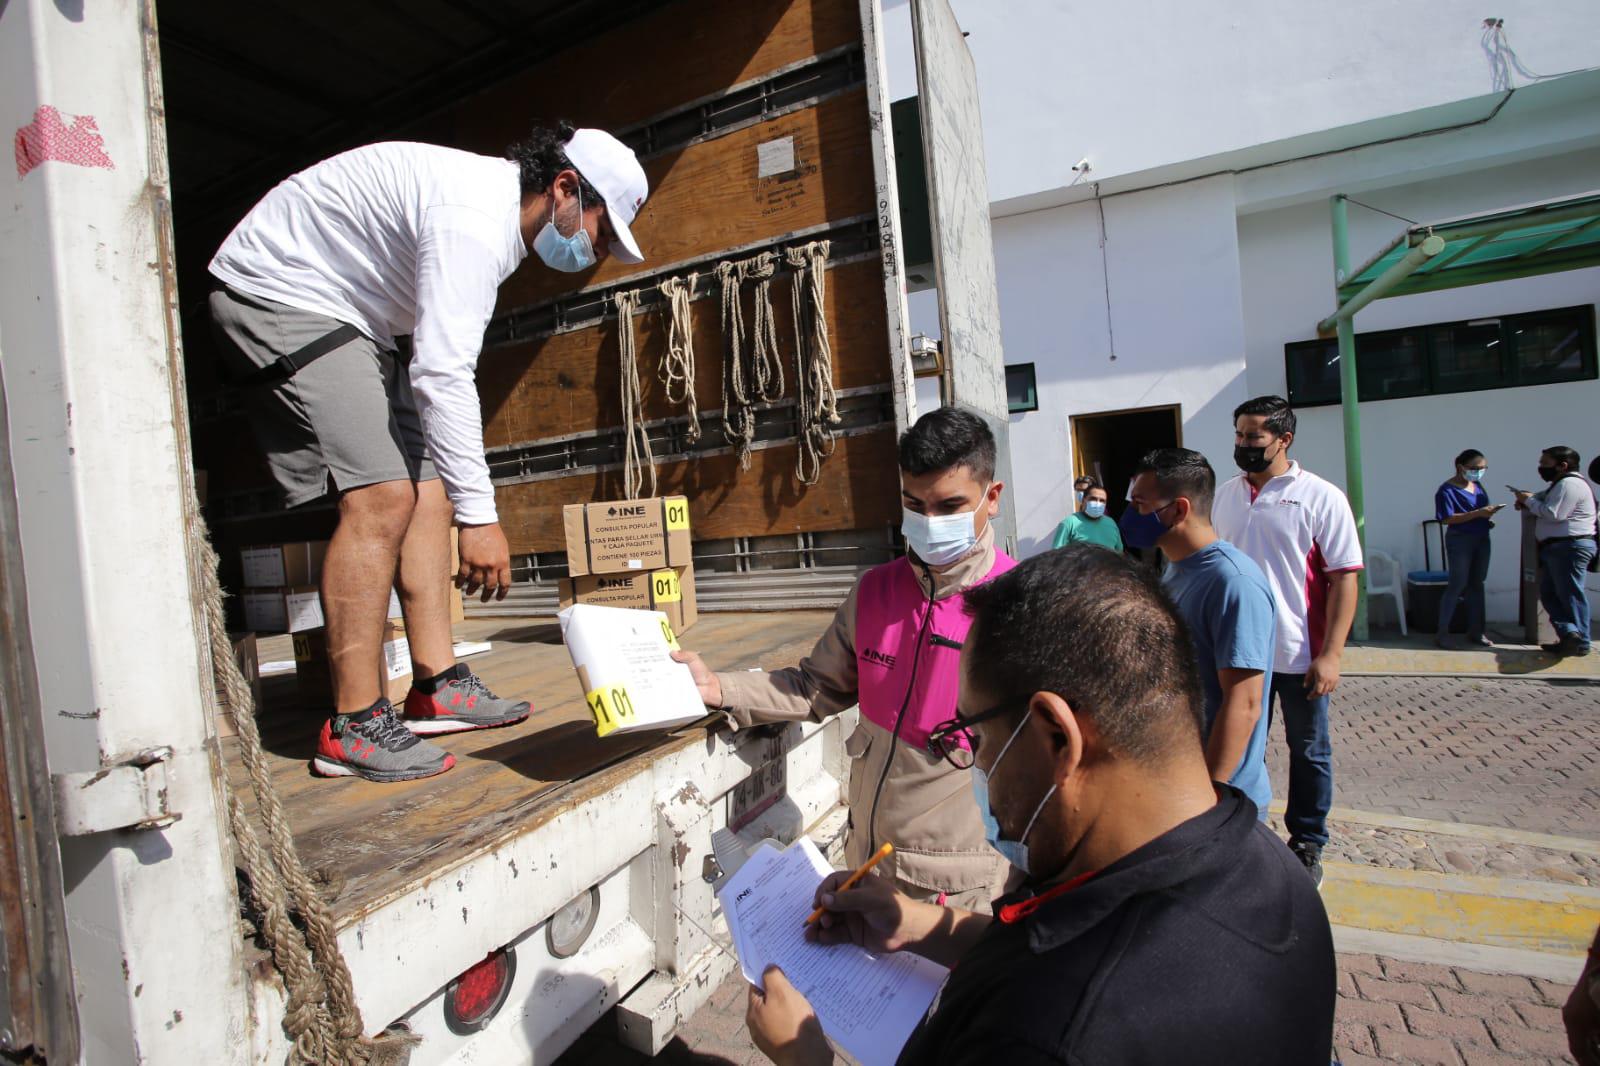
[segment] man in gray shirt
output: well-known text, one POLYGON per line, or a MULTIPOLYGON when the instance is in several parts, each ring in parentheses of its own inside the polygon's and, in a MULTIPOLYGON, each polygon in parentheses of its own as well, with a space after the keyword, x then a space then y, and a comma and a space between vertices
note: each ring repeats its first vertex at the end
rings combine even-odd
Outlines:
POLYGON ((1591 620, 1584 576, 1597 551, 1596 503, 1594 493, 1579 472, 1581 463, 1578 453, 1566 446, 1551 446, 1540 454, 1538 473, 1551 486, 1538 494, 1517 490, 1515 508, 1536 516, 1535 532, 1540 560, 1540 597, 1558 637, 1556 642, 1540 646, 1546 651, 1559 656, 1581 656, 1589 654, 1591 642, 1591 620))

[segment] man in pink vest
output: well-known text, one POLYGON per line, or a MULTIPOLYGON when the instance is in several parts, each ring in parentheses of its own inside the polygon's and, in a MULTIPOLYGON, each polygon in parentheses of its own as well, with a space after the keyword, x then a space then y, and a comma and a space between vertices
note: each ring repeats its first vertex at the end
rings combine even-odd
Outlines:
POLYGON ((678 654, 691 668, 707 706, 726 710, 740 728, 764 722, 822 719, 860 704, 860 723, 846 744, 851 760, 846 864, 856 867, 886 841, 896 850, 876 868, 912 897, 983 909, 1002 890, 1008 867, 985 841, 984 825, 974 801, 970 773, 928 750, 929 732, 955 717, 961 648, 971 622, 962 598, 965 590, 1012 569, 1017 563, 995 547, 992 524, 1004 485, 995 481, 995 439, 983 420, 968 412, 943 407, 924 416, 899 439, 899 460, 907 556, 868 571, 853 588, 808 657, 792 668, 771 672, 712 673, 691 651, 678 654))

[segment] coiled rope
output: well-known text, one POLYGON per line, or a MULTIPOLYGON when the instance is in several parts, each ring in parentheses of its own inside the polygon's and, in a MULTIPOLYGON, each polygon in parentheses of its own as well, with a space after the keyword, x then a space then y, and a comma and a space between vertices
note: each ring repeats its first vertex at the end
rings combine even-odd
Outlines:
POLYGON ((791 294, 796 343, 795 351, 797 448, 796 477, 803 484, 812 485, 819 479, 822 463, 833 451, 836 443, 833 427, 840 422, 833 376, 831 345, 827 334, 825 314, 825 269, 831 242, 824 240, 785 250, 785 262, 793 271, 791 294))
POLYGON ((642 399, 637 366, 636 339, 633 318, 638 306, 640 294, 638 290, 615 293, 614 300, 618 318, 622 415, 625 439, 624 470, 624 490, 628 499, 657 496, 658 481, 654 457, 647 430, 643 424, 642 399), (649 490, 644 492, 647 470, 649 490))
POLYGON ((689 444, 697 442, 701 436, 695 391, 695 374, 691 311, 691 300, 697 274, 692 272, 684 277, 664 279, 659 285, 667 326, 666 349, 659 366, 659 376, 665 388, 666 399, 669 403, 686 405, 688 421, 685 438, 689 444))
POLYGON ((262 749, 252 691, 239 668, 227 636, 217 556, 201 523, 192 524, 189 537, 201 576, 214 681, 237 732, 238 750, 247 771, 266 840, 262 843, 237 794, 228 794, 229 821, 236 848, 261 916, 257 928, 284 980, 287 1002, 283 1026, 292 1043, 291 1062, 299 1066, 404 1066, 416 1039, 389 1033, 370 1040, 363 1037, 364 1026, 330 912, 297 854, 291 830, 262 749), (299 914, 299 926, 290 916, 299 914))
POLYGON ((721 286, 723 335, 726 347, 723 388, 723 428, 726 439, 736 447, 741 469, 749 469, 751 448, 755 438, 755 404, 780 399, 784 386, 782 365, 778 353, 770 290, 779 257, 773 252, 763 252, 746 260, 719 262, 716 272, 721 286), (747 346, 740 296, 744 281, 753 281, 754 335, 747 346))

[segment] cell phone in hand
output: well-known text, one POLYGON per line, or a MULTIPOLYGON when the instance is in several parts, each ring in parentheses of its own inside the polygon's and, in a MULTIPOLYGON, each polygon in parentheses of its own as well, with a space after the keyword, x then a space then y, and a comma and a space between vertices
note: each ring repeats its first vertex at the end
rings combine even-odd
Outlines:
POLYGON ((1509 491, 1515 494, 1520 494, 1528 490, 1522 490, 1508 484, 1504 487, 1509 491))

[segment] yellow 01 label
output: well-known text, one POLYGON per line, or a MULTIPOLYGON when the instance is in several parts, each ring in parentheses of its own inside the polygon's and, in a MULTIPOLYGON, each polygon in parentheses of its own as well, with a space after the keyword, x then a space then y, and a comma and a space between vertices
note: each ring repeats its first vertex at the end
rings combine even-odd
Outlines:
POLYGON ((668 531, 688 530, 690 526, 686 497, 668 497, 664 499, 665 515, 665 526, 668 531))
POLYGON ((653 572, 650 576, 652 600, 654 604, 673 603, 681 601, 682 593, 679 579, 675 571, 670 568, 653 572))
POLYGON ((662 633, 669 647, 673 650, 681 650, 677 639, 669 621, 661 617, 660 622, 662 633))
POLYGON ((598 736, 603 737, 634 720, 635 712, 633 704, 625 686, 613 685, 596 689, 587 694, 586 701, 596 724, 598 736))

